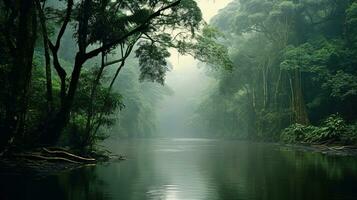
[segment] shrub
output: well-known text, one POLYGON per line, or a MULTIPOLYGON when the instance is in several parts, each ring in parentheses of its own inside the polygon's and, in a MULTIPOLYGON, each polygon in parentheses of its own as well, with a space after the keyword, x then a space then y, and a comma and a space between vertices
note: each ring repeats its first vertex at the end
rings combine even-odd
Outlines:
POLYGON ((320 127, 317 127, 316 130, 311 133, 309 142, 322 142, 330 140, 340 141, 341 137, 346 131, 346 123, 339 115, 335 114, 328 117, 328 118, 324 120, 320 127))
POLYGON ((295 124, 291 125, 283 130, 280 136, 280 140, 287 143, 334 143, 353 144, 357 144, 357 125, 356 123, 349 125, 347 125, 343 118, 341 118, 338 114, 334 114, 325 119, 319 126, 306 126, 299 124, 295 124))
POLYGON ((346 132, 342 135, 341 140, 344 144, 348 144, 357 145, 357 122, 355 122, 349 125, 347 125, 346 132))
POLYGON ((307 130, 311 127, 310 126, 306 126, 299 124, 295 123, 297 124, 293 124, 283 130, 280 137, 281 141, 288 143, 296 143, 305 142, 306 140, 306 134, 307 132, 311 132, 311 130, 307 130))

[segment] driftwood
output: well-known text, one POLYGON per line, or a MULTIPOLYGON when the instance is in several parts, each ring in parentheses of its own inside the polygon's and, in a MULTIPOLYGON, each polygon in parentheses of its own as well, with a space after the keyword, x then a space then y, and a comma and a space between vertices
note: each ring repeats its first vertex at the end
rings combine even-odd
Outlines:
POLYGON ((18 157, 23 157, 39 159, 49 161, 62 161, 78 164, 82 163, 80 162, 79 162, 65 158, 61 157, 51 157, 45 156, 38 154, 13 154, 18 157))
MULTIPOLYGON (((80 164, 95 163, 97 159, 92 158, 88 158, 73 154, 64 149, 58 150, 51 150, 47 148, 42 148, 41 150, 37 151, 23 153, 13 154, 12 155, 16 157, 23 157, 29 159, 35 159, 49 161, 53 162, 54 161, 63 162, 67 162, 71 163, 80 164)), ((55 148, 58 149, 60 148, 55 148)))
POLYGON ((93 158, 87 158, 73 154, 63 150, 50 150, 46 148, 42 148, 46 153, 51 154, 60 155, 70 158, 72 160, 74 160, 82 162, 94 162, 97 161, 93 158))
POLYGON ((352 150, 357 150, 357 146, 336 146, 320 145, 311 145, 314 147, 321 149, 325 149, 333 151, 342 151, 347 150, 345 151, 352 150))

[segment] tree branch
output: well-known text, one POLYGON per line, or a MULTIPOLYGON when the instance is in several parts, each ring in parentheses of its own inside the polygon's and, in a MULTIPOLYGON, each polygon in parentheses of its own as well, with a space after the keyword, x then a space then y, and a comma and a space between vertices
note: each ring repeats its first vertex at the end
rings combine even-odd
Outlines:
POLYGON ((86 60, 96 56, 101 52, 105 51, 118 44, 124 42, 124 40, 131 36, 136 34, 137 33, 142 31, 146 28, 148 23, 153 19, 159 16, 160 16, 161 12, 176 6, 179 5, 182 0, 178 0, 158 10, 149 16, 147 20, 143 23, 116 40, 113 41, 89 52, 85 54, 85 58, 86 60))
POLYGON ((66 15, 63 23, 57 36, 56 42, 55 45, 56 49, 58 50, 60 46, 60 42, 62 37, 63 37, 65 31, 70 20, 71 15, 72 11, 73 4, 73 0, 68 0, 67 4, 66 15))
POLYGON ((46 81, 47 105, 48 113, 50 113, 52 111, 53 107, 52 103, 53 101, 52 88, 51 69, 49 50, 48 43, 48 38, 47 29, 45 21, 45 16, 44 14, 39 0, 36 0, 35 2, 39 15, 41 25, 44 49, 45 57, 45 61, 46 81))
MULTIPOLYGON (((66 15, 63 23, 58 34, 56 39, 56 43, 54 44, 49 40, 47 35, 45 36, 48 43, 48 46, 52 53, 53 59, 53 64, 56 71, 60 79, 61 83, 61 92, 60 90, 61 103, 63 103, 65 97, 66 85, 65 81, 67 74, 63 67, 61 65, 59 61, 58 55, 58 51, 60 47, 60 43, 68 24, 70 20, 71 15, 73 6, 73 0, 68 0, 67 5, 66 11, 66 15)), ((42 8, 39 11, 41 17, 41 14, 45 21, 45 17, 42 8)))
MULTIPOLYGON (((141 36, 139 36, 133 43, 128 46, 126 50, 124 56, 123 54, 122 60, 110 84, 108 90, 108 92, 104 100, 104 104, 103 107, 107 106, 106 105, 106 103, 109 97, 109 95, 114 84, 119 74, 119 73, 124 66, 125 65, 125 61, 129 56, 136 42, 141 36)), ((103 112, 101 112, 98 118, 100 119, 98 121, 97 119, 97 124, 94 130, 94 133, 92 134, 96 134, 99 129, 100 125, 101 127, 103 116, 103 112)), ((122 50, 122 55, 123 53, 123 48, 122 50)))

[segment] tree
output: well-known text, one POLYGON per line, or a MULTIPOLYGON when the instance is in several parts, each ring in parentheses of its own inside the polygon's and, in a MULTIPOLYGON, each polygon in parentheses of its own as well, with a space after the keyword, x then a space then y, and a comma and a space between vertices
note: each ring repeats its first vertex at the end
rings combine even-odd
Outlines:
POLYGON ((24 127, 27 109, 28 97, 28 91, 32 69, 32 62, 37 31, 37 21, 35 5, 33 0, 29 0, 13 1, 8 0, 0 2, 0 8, 2 13, 0 22, 1 26, 1 40, 4 45, 3 49, 4 55, 8 56, 4 64, 8 67, 6 78, 7 78, 5 90, 7 88, 6 97, 4 100, 5 114, 1 126, 0 146, 3 147, 10 142, 11 138, 18 135, 24 131, 24 127))
MULTIPOLYGON (((124 64, 126 59, 131 52, 135 44, 137 44, 136 56, 139 57, 141 69, 141 79, 148 79, 162 83, 167 70, 165 60, 169 55, 167 48, 189 49, 197 48, 200 43, 196 36, 196 32, 203 26, 201 13, 195 2, 191 0, 163 1, 100 1, 84 0, 75 4, 72 0, 68 0, 63 20, 54 44, 50 40, 49 43, 53 58, 53 63, 61 82, 61 104, 59 109, 49 121, 40 129, 43 129, 43 142, 52 144, 57 141, 62 131, 68 122, 73 104, 82 69, 84 65, 87 61, 96 57, 97 55, 102 54, 102 60, 104 61, 105 55, 115 51, 116 47, 120 47, 120 58, 112 61, 103 62, 95 81, 98 82, 105 67, 114 64, 119 63, 118 69, 110 86, 111 87, 124 64), (67 76, 66 72, 59 62, 58 53, 61 43, 61 39, 69 23, 74 24, 76 28, 75 35, 78 46, 78 51, 76 54, 69 83, 66 83, 67 76)), ((89 131, 92 109, 88 108, 88 113, 87 126, 89 131)), ((94 84, 92 90, 92 99, 94 102, 96 88, 96 84, 94 84)), ((50 16, 55 16, 58 12, 51 11, 46 15, 50 16)))
POLYGON ((4 87, 0 94, 0 108, 1 130, 0 142, 3 149, 15 140, 16 144, 25 143, 51 145, 56 143, 63 134, 64 129, 67 134, 74 127, 80 127, 82 133, 83 144, 92 145, 101 126, 110 124, 109 120, 114 113, 115 109, 122 107, 120 98, 113 93, 112 89, 119 74, 126 64, 127 58, 134 52, 139 61, 140 73, 140 81, 148 80, 163 84, 166 73, 169 69, 166 59, 170 56, 168 48, 176 48, 181 54, 190 54, 202 61, 214 64, 231 65, 225 47, 216 43, 214 35, 205 26, 201 12, 194 0, 83 0, 79 1, 69 0, 64 1, 40 0, 22 1, 5 0, 0 2, 0 30, 1 52, 0 70, 1 82, 4 87), (105 76, 108 71, 112 73, 110 78, 105 76), (38 69, 43 64, 44 71, 38 69), (69 44, 73 39, 75 46, 69 44), (45 58, 43 63, 39 57, 45 58), (40 98, 43 94, 45 101, 40 98))

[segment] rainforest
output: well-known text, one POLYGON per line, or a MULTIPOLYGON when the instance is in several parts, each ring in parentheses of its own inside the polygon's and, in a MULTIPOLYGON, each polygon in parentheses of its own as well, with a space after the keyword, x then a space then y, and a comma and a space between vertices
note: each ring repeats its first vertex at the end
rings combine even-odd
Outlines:
POLYGON ((0 199, 157 199, 172 200, 191 199, 195 200, 316 199, 357 199, 357 62, 357 0, 0 0, 0 179, 0 199))

